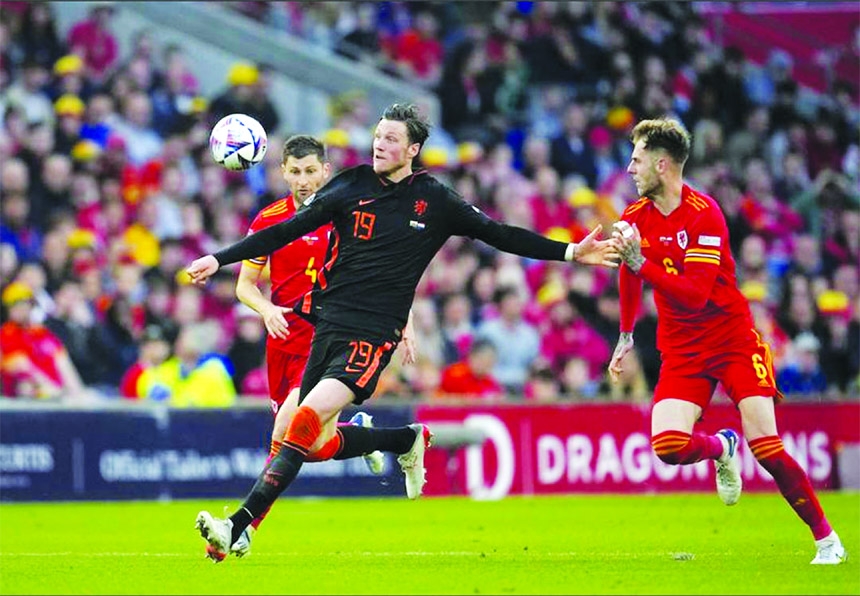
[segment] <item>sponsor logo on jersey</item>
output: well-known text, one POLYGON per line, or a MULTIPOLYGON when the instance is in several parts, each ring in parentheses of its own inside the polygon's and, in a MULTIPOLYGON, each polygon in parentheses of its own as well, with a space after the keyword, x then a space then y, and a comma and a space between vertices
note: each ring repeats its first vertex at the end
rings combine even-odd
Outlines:
POLYGON ((719 247, 721 244, 721 240, 719 236, 700 235, 698 239, 698 244, 704 246, 710 246, 719 247))
POLYGON ((687 234, 685 230, 681 230, 677 235, 677 240, 679 245, 682 249, 686 249, 688 240, 687 234))
POLYGON ((415 220, 410 220, 409 225, 413 228, 419 230, 423 230, 427 226, 423 223, 415 220))
POLYGON ((641 244, 641 248, 648 248, 650 247, 650 243, 647 238, 642 238, 641 244))
POLYGON ((660 242, 664 244, 668 244, 672 242, 674 238, 667 236, 660 236, 659 238, 660 242))
POLYGON ((363 206, 372 203, 377 199, 374 198, 370 198, 372 199, 367 199, 359 200, 359 206, 363 206))

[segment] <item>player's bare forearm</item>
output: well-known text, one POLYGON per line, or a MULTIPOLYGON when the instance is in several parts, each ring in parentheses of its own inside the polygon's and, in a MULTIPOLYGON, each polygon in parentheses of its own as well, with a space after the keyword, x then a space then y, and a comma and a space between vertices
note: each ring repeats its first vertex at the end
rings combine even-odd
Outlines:
POLYGON ((645 260, 641 252, 641 238, 638 229, 635 225, 631 226, 622 220, 614 224, 613 243, 623 263, 632 271, 638 274, 645 260))
POLYGON ((243 263, 237 280, 235 293, 240 302, 251 308, 259 314, 263 314, 263 309, 271 303, 262 293, 258 285, 257 285, 262 269, 254 266, 243 263))
POLYGON ((237 282, 236 289, 237 299, 254 310, 260 315, 268 333, 272 337, 284 339, 289 335, 289 326, 285 317, 285 313, 292 312, 291 308, 277 305, 265 297, 257 284, 261 270, 243 263, 237 282))

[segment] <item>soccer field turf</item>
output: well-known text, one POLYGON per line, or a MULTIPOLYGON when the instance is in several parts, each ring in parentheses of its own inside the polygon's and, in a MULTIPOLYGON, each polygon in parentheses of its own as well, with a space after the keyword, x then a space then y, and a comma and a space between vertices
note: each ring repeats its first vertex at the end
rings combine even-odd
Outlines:
POLYGON ((494 502, 477 502, 465 498, 385 499, 280 499, 256 536, 250 557, 213 564, 203 556, 204 543, 194 528, 195 515, 203 507, 220 517, 224 505, 236 506, 235 500, 114 503, 0 504, 0 594, 610 594, 860 594, 860 493, 821 493, 822 503, 852 557, 841 566, 810 566, 815 550, 808 530, 777 494, 745 494, 737 506, 727 508, 713 495, 513 497, 494 502))

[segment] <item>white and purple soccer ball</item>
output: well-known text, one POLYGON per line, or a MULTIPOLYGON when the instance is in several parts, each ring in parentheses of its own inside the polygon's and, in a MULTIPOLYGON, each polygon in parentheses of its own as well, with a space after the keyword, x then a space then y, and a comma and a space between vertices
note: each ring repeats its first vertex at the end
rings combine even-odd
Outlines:
POLYGON ((233 171, 244 171, 261 162, 267 152, 267 134, 262 125, 255 119, 245 114, 237 113, 225 116, 215 124, 210 134, 209 143, 211 155, 216 162, 227 169, 233 171))

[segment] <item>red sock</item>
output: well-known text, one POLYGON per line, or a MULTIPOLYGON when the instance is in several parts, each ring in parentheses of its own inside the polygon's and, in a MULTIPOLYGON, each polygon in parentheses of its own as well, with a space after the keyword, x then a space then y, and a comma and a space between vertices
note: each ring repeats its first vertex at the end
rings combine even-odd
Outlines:
POLYGON ((761 465, 772 475, 782 495, 799 517, 810 527, 815 540, 820 540, 830 534, 832 529, 825 516, 807 475, 799 465, 784 449, 781 439, 777 436, 760 437, 748 443, 753 454, 761 465))
POLYGON ((662 432, 653 437, 651 441, 654 451, 661 460, 667 463, 676 465, 681 464, 692 464, 707 459, 717 459, 723 454, 723 444, 716 435, 707 435, 698 432, 691 434, 671 430, 662 432))

